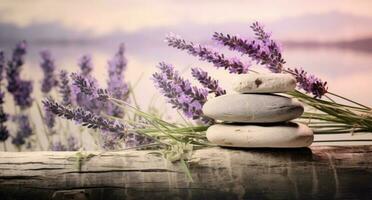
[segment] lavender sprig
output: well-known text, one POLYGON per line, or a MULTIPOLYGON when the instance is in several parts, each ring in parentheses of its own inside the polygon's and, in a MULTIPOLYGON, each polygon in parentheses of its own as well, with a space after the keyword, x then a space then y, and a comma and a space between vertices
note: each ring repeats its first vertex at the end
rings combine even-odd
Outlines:
POLYGON ((42 102, 47 110, 61 117, 63 117, 69 120, 73 120, 77 123, 92 129, 101 129, 99 130, 114 132, 120 135, 120 137, 124 137, 126 132, 126 128, 123 124, 116 120, 110 120, 98 115, 94 114, 79 107, 74 109, 65 107, 65 106, 59 104, 51 99, 47 99, 42 102))
POLYGON ((207 61, 214 64, 217 68, 221 67, 225 69, 229 70, 230 73, 236 73, 238 74, 247 73, 249 69, 250 65, 250 63, 247 64, 243 63, 238 59, 231 59, 225 58, 224 54, 219 53, 215 52, 208 48, 201 45, 197 45, 191 42, 187 42, 179 37, 179 36, 172 34, 168 35, 165 40, 167 42, 169 47, 170 46, 181 50, 186 50, 190 55, 196 56, 200 58, 200 60, 207 61))
POLYGON ((269 42, 270 36, 271 38, 271 33, 269 33, 264 30, 264 25, 258 22, 254 22, 250 27, 254 32, 257 38, 258 39, 262 41, 264 41, 269 42))
POLYGON ((153 79, 157 88, 160 89, 164 96, 168 98, 168 102, 174 106, 172 107, 182 110, 185 115, 186 116, 193 119, 200 119, 206 122, 212 121, 210 119, 203 116, 202 105, 206 102, 208 93, 206 90, 197 88, 198 87, 192 87, 189 81, 184 79, 178 75, 178 72, 174 70, 173 66, 165 63, 161 63, 157 66, 161 71, 153 74, 153 79))
POLYGON ((0 91, 0 142, 3 141, 7 140, 7 139, 9 136, 9 132, 5 124, 8 119, 8 115, 9 114, 5 113, 3 106, 4 102, 4 98, 5 94, 4 92, 0 91))
POLYGON ((82 75, 84 76, 88 76, 91 72, 93 70, 93 66, 91 56, 89 55, 84 55, 79 59, 78 64, 79 65, 82 75))
POLYGON ((55 123, 55 115, 51 112, 45 109, 44 114, 44 121, 46 125, 49 129, 52 129, 54 127, 55 123))
POLYGON ((3 78, 3 74, 5 67, 5 58, 4 51, 0 50, 0 83, 1 83, 4 77, 3 78))
POLYGON ((33 131, 30 124, 29 117, 26 115, 18 115, 20 116, 16 116, 14 119, 18 124, 18 130, 15 137, 12 139, 12 143, 17 146, 21 146, 21 145, 25 144, 25 140, 30 137, 33 133, 33 131))
POLYGON ((21 107, 21 109, 25 109, 31 106, 33 101, 31 94, 33 90, 33 86, 31 81, 26 81, 21 79, 20 77, 20 73, 21 67, 24 63, 24 57, 26 53, 26 50, 27 44, 24 40, 16 45, 16 47, 13 51, 12 58, 8 63, 7 72, 7 76, 8 84, 7 88, 10 93, 13 94, 14 99, 16 104, 17 105, 21 107))
POLYGON ((33 102, 33 97, 32 99, 31 95, 33 91, 33 82, 31 81, 21 80, 17 83, 18 85, 17 91, 13 93, 14 100, 17 106, 18 105, 21 109, 25 109, 31 107, 33 102))
POLYGON ((72 84, 72 89, 74 96, 75 101, 77 105, 92 112, 96 114, 100 114, 101 112, 105 107, 106 101, 108 96, 106 95, 108 91, 99 88, 97 81, 93 77, 89 75, 84 77, 82 74, 73 73, 71 74, 72 84))
MULTIPOLYGON (((267 40, 253 39, 249 40, 240 38, 237 36, 230 36, 229 34, 225 35, 222 33, 217 33, 217 32, 213 35, 213 39, 228 47, 232 50, 235 50, 247 55, 253 60, 257 61, 259 64, 264 65, 272 72, 276 73, 280 73, 285 63, 284 59, 282 58, 281 51, 278 44, 272 40, 267 40)), ((264 37, 263 35, 259 37, 264 37)))
POLYGON ((24 62, 24 57, 27 51, 26 52, 27 45, 26 41, 22 41, 18 43, 13 51, 12 55, 12 59, 8 61, 7 74, 8 86, 7 88, 9 92, 13 94, 13 93, 17 91, 19 85, 20 77, 20 69, 24 62))
POLYGON ((3 73, 5 65, 5 61, 4 52, 0 50, 0 143, 1 141, 5 141, 7 140, 9 136, 9 132, 5 124, 8 119, 8 114, 6 113, 5 112, 3 107, 5 94, 2 90, 2 87, 3 73))
POLYGON ((304 90, 305 92, 313 94, 315 98, 319 98, 323 96, 327 91, 328 90, 327 83, 322 81, 318 78, 313 75, 311 75, 306 72, 302 69, 298 69, 296 68, 293 70, 289 68, 285 72, 292 74, 296 79, 298 83, 300 88, 304 90))
POLYGON ((74 92, 83 95, 87 95, 85 96, 89 99, 87 100, 93 101, 97 100, 103 102, 107 100, 110 93, 106 90, 99 88, 97 81, 92 77, 90 76, 83 77, 82 75, 76 73, 72 73, 71 76, 73 83, 72 82, 74 92))
MULTIPOLYGON (((124 76, 123 72, 125 71, 127 65, 127 61, 125 57, 124 58, 124 53, 125 49, 124 44, 120 44, 119 48, 117 52, 113 58, 108 62, 108 74, 109 78, 107 82, 107 90, 114 98, 119 99, 125 101, 127 101, 129 96, 129 89, 127 84, 124 80, 124 76)), ((123 117, 124 113, 122 109, 115 105, 111 103, 108 103, 107 109, 107 113, 112 116, 119 117, 123 117)))
POLYGON ((67 139, 67 145, 62 144, 62 142, 61 141, 57 141, 52 144, 51 146, 51 150, 54 151, 77 151, 79 149, 77 141, 75 137, 71 136, 70 135, 67 139))
POLYGON ((72 99, 71 87, 69 81, 68 73, 66 71, 62 70, 61 69, 59 76, 60 77, 59 92, 61 94, 62 98, 62 105, 67 106, 72 104, 72 99))
POLYGON ((55 64, 50 52, 46 50, 43 51, 39 53, 42 59, 42 61, 40 65, 43 71, 44 75, 44 77, 42 81, 41 91, 46 94, 50 92, 52 88, 58 85, 58 82, 54 74, 55 68, 55 64))
POLYGON ((52 143, 51 147, 50 147, 52 151, 67 151, 67 147, 64 145, 63 145, 61 141, 57 141, 57 142, 52 143))
POLYGON ((209 76, 208 73, 199 68, 192 68, 192 76, 200 82, 203 86, 209 90, 209 93, 214 93, 216 97, 217 96, 218 96, 226 94, 226 91, 219 86, 218 80, 212 79, 213 78, 209 76))
POLYGON ((77 151, 79 148, 78 142, 76 138, 72 136, 69 136, 67 139, 67 150, 72 151, 77 151))

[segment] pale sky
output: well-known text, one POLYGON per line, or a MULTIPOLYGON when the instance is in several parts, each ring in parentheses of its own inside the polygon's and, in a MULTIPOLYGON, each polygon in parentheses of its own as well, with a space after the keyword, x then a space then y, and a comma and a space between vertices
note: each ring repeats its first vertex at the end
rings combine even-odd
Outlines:
POLYGON ((22 27, 36 22, 40 23, 47 22, 59 22, 65 26, 79 30, 90 30, 94 33, 98 34, 102 34, 117 30, 121 30, 131 32, 151 27, 178 25, 183 23, 208 24, 215 24, 233 22, 245 22, 255 20, 267 22, 274 21, 286 17, 300 16, 306 14, 317 14, 335 11, 362 16, 372 16, 372 1, 368 0, 288 0, 279 1, 255 0, 246 1, 242 0, 209 0, 205 1, 193 0, 155 0, 151 1, 141 0, 104 0, 100 1, 88 0, 31 0, 27 1, 15 0, 1 0, 0 5, 0 22, 12 23, 22 27))

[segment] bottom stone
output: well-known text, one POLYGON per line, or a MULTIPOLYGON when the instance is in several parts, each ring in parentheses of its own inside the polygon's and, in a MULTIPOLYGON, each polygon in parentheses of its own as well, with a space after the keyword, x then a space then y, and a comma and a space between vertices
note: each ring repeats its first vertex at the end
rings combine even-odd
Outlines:
POLYGON ((210 142, 222 146, 235 147, 258 148, 291 148, 306 147, 310 145, 313 141, 314 136, 312 130, 305 125, 298 123, 287 122, 289 123, 270 125, 247 125, 225 124, 215 124, 208 128, 206 135, 210 142))

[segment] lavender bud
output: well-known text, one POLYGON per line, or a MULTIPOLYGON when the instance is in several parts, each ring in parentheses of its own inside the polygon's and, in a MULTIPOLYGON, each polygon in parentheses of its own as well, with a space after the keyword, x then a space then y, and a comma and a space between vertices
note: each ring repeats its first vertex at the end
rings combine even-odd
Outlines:
POLYGON ((206 90, 197 88, 198 87, 192 87, 189 81, 184 79, 178 75, 178 72, 174 70, 173 66, 164 63, 160 63, 158 67, 161 71, 153 74, 153 79, 156 86, 161 92, 167 98, 169 103, 173 105, 173 107, 182 110, 185 115, 186 116, 193 119, 200 119, 205 122, 209 122, 211 120, 203 116, 202 105, 206 102, 208 93, 206 90))
POLYGON ((318 78, 313 75, 310 75, 302 69, 299 69, 295 68, 294 70, 287 68, 287 72, 293 75, 296 79, 299 85, 299 87, 307 92, 312 94, 317 98, 321 98, 327 91, 328 90, 327 83, 322 81, 318 78))
POLYGON ((57 86, 58 84, 58 82, 54 74, 55 68, 56 68, 50 52, 46 50, 39 53, 42 59, 42 61, 40 65, 42 69, 44 74, 44 79, 43 77, 41 91, 44 93, 49 93, 53 87, 57 86))
POLYGON ((89 55, 84 55, 79 59, 78 64, 79 65, 82 75, 84 76, 88 76, 91 72, 93 70, 93 66, 91 56, 89 55))
POLYGON ((192 68, 192 76, 200 82, 203 86, 209 90, 209 93, 214 93, 216 97, 217 96, 218 96, 226 94, 226 91, 220 87, 217 80, 211 79, 213 78, 209 76, 208 73, 199 68, 192 68))
POLYGON ((59 78, 60 76, 59 93, 61 94, 62 98, 62 105, 67 106, 72 104, 71 87, 69 83, 69 79, 68 74, 66 71, 62 70, 60 72, 59 78))
POLYGON ((217 52, 215 52, 208 48, 201 45, 197 45, 191 42, 187 42, 179 37, 179 36, 172 34, 171 34, 167 36, 165 41, 167 42, 169 46, 182 50, 186 50, 188 53, 192 55, 200 58, 200 60, 206 61, 212 63, 218 68, 222 67, 223 68, 229 70, 230 73, 237 73, 239 74, 248 72, 250 65, 250 63, 245 64, 240 61, 241 60, 235 59, 231 59, 225 58, 224 54, 221 54, 217 52))
POLYGON ((25 140, 30 137, 33 133, 29 119, 30 118, 26 115, 18 115, 20 116, 15 116, 14 120, 17 122, 18 126, 18 130, 15 137, 13 138, 12 143, 15 145, 19 146, 25 144, 25 140))

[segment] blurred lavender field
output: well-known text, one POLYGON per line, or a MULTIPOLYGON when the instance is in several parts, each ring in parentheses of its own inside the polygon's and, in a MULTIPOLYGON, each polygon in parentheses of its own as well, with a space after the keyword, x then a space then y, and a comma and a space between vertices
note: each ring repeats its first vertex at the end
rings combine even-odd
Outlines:
MULTIPOLYGON (((198 42, 217 48, 223 48, 209 42, 214 31, 245 36, 251 35, 249 24, 257 19, 265 23, 267 30, 272 30, 274 39, 281 41, 283 45, 283 57, 287 62, 286 67, 300 67, 328 82, 329 90, 369 106, 372 106, 372 31, 372 15, 367 8, 371 6, 368 1, 317 1, 291 1, 284 3, 253 1, 232 1, 227 3, 222 1, 206 1, 202 3, 188 2, 175 3, 171 1, 152 2, 132 1, 108 1, 104 3, 86 5, 86 1, 78 1, 74 4, 55 1, 40 1, 31 2, 5 1, 0 6, 0 49, 4 49, 8 59, 16 42, 24 39, 28 41, 28 52, 21 76, 34 81, 34 97, 35 103, 30 112, 38 133, 42 132, 43 126, 35 104, 40 104, 43 97, 40 90, 42 75, 39 52, 46 49, 51 51, 58 70, 64 69, 70 72, 78 71, 78 58, 85 54, 90 54, 93 59, 94 69, 92 75, 97 78, 101 86, 105 86, 107 75, 107 62, 114 54, 121 41, 126 44, 126 56, 128 60, 128 67, 125 73, 126 81, 131 83, 140 106, 145 110, 150 106, 154 106, 162 113, 166 113, 166 117, 178 120, 178 116, 172 108, 166 104, 163 98, 154 87, 151 76, 159 62, 164 61, 172 64, 190 79, 190 67, 200 67, 210 72, 212 76, 219 80, 224 88, 230 89, 231 75, 223 70, 217 70, 210 64, 205 63, 167 46, 163 41, 166 34, 172 32, 179 34, 186 40, 198 42), (62 10, 71 10, 73 14, 67 16, 62 10), (40 8, 46 8, 49 12, 40 12, 40 8)), ((12 96, 6 95, 5 111, 13 114, 12 96)), ((86 144, 93 143, 91 137, 83 136, 86 144)), ((335 139, 335 136, 320 136, 326 139, 335 139)), ((77 131, 77 127, 70 127, 72 132, 77 131)), ((241 57, 238 53, 229 56, 241 57)), ((258 67, 254 69, 260 71, 264 69, 258 67)), ((54 91, 54 96, 59 95, 54 91)))

